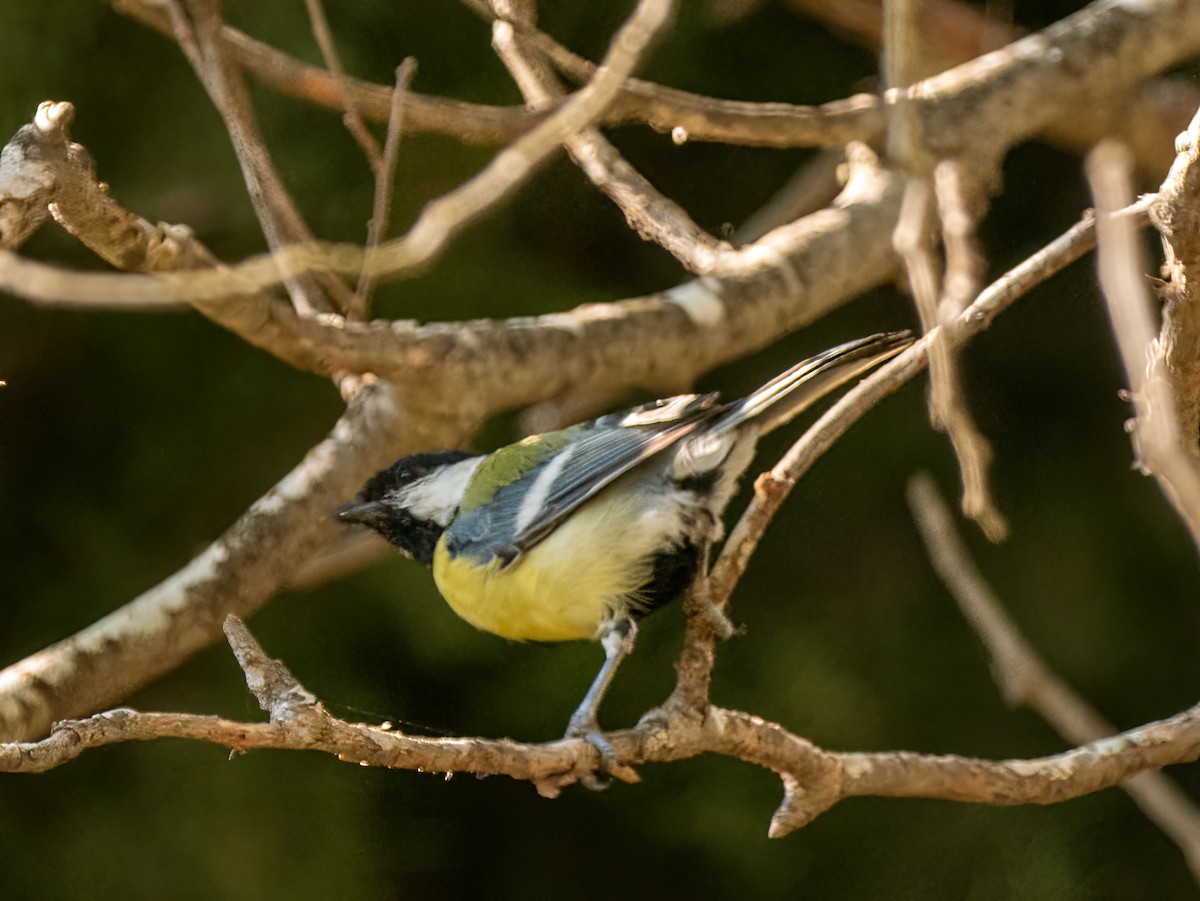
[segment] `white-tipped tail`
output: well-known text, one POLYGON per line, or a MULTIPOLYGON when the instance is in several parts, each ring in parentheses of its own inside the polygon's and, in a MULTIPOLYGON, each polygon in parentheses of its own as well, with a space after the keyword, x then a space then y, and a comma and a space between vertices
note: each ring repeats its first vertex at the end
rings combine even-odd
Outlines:
POLYGON ((732 406, 706 433, 715 437, 752 423, 761 435, 783 425, 830 391, 899 353, 912 344, 914 338, 909 330, 877 334, 840 345, 797 364, 732 406))

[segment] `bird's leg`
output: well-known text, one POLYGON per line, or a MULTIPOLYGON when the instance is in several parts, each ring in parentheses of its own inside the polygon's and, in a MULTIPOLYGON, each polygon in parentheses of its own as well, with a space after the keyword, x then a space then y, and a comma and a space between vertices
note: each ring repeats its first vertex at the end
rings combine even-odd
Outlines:
MULTIPOLYGON (((608 622, 604 628, 600 640, 606 655, 606 659, 585 696, 571 718, 566 733, 567 738, 582 737, 598 749, 607 770, 613 770, 613 749, 601 732, 598 722, 598 709, 620 664, 633 648, 637 631, 635 622, 630 617, 608 622)), ((601 788, 605 785, 587 783, 589 787, 601 788)))
POLYGON ((585 696, 569 721, 566 737, 583 737, 599 732, 598 709, 621 662, 632 651, 637 631, 634 620, 627 618, 609 622, 604 628, 600 640, 606 655, 606 659, 585 696))

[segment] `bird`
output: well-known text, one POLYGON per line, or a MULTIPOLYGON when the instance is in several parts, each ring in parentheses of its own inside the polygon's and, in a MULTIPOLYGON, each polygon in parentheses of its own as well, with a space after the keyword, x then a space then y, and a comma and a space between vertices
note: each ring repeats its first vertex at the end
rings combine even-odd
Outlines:
POLYGON ((453 611, 476 628, 516 641, 558 642, 578 639, 599 640, 606 659, 568 725, 566 736, 587 738, 605 756, 609 749, 598 724, 598 707, 621 661, 632 651, 640 618, 678 596, 694 581, 708 548, 723 536, 723 514, 753 457, 758 438, 788 422, 823 395, 906 349, 913 341, 910 331, 881 333, 847 342, 798 363, 745 397, 722 405, 718 393, 686 394, 658 400, 555 431, 532 435, 487 454, 452 451, 419 453, 402 458, 376 474, 338 514, 342 522, 370 527, 410 558, 431 568, 437 588, 453 611))

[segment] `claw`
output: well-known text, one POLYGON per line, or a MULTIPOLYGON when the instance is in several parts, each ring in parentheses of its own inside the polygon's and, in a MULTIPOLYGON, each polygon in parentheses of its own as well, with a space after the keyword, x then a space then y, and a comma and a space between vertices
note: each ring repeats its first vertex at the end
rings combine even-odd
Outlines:
POLYGON ((582 738, 599 752, 600 760, 598 768, 594 771, 583 774, 578 781, 589 790, 600 791, 608 788, 612 781, 608 776, 630 784, 640 782, 640 778, 633 768, 618 761, 613 746, 598 728, 594 725, 584 731, 574 732, 568 731, 566 738, 582 738), (598 775, 603 772, 606 776, 598 775))
POLYGON ((596 771, 587 773, 580 777, 579 782, 590 790, 600 791, 608 788, 612 780, 597 774, 602 772, 625 782, 635 782, 640 781, 636 771, 618 761, 614 749, 594 719, 589 723, 573 717, 564 738, 582 738, 599 752, 600 764, 596 771))
MULTIPOLYGON (((604 772, 612 774, 613 769, 620 767, 615 758, 615 754, 611 744, 599 730, 592 730, 581 736, 600 752, 601 768, 604 772)), ((593 771, 582 776, 580 780, 581 784, 593 791, 601 791, 607 789, 611 784, 611 779, 605 778, 593 771)))

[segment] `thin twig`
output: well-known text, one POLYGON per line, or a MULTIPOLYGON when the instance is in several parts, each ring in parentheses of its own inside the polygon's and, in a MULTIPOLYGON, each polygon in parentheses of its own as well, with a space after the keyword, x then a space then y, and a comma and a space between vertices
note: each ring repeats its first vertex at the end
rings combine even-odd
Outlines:
MULTIPOLYGON (((275 167, 260 131, 241 72, 229 64, 218 36, 223 25, 217 0, 167 0, 166 5, 177 41, 222 118, 243 174, 249 197, 268 245, 275 254, 290 246, 312 244, 315 239, 275 167)), ((310 317, 320 312, 346 308, 350 294, 348 287, 337 275, 322 272, 319 263, 302 272, 287 273, 284 281, 294 306, 301 315, 310 317)))
MULTIPOLYGON (((816 106, 774 102, 758 103, 714 98, 628 78, 615 101, 596 123, 606 125, 643 123, 665 133, 682 128, 691 139, 766 147, 839 146, 853 140, 868 140, 882 132, 883 112, 878 99, 866 93, 816 106)), ((415 94, 412 113, 414 129, 449 134, 471 143, 507 143, 540 122, 546 113, 521 107, 493 107, 415 94)), ((277 89, 326 106, 340 108, 329 72, 302 63, 229 27, 224 34, 234 54, 248 70, 277 89)), ((518 25, 560 69, 578 85, 594 79, 598 66, 573 54, 542 33, 518 25)), ((348 83, 361 109, 375 119, 387 118, 387 86, 353 80, 348 83)), ((147 0, 113 0, 118 9, 157 27, 154 12, 146 8, 147 0)))
MULTIPOLYGON (((934 77, 914 90, 926 121, 922 132, 940 156, 954 156, 969 160, 986 150, 990 159, 1069 111, 1103 103, 1155 73, 1200 51, 1200 4, 1180 6, 1170 0, 1148 0, 1135 10, 1121 3, 1089 7, 1006 49, 1005 54, 934 77), (1078 71, 1089 71, 1090 79, 1078 79, 1078 71)), ((122 276, 80 275, 56 277, 0 254, 0 287, 25 297, 50 301, 74 300, 137 301, 168 299, 187 302, 259 289, 308 267, 358 275, 363 259, 358 249, 337 245, 326 250, 291 248, 285 253, 244 261, 223 277, 205 273, 148 283, 122 276)), ((563 135, 578 129, 576 108, 568 119, 559 119, 549 133, 530 132, 518 155, 501 154, 483 174, 488 187, 472 184, 426 210, 425 225, 417 235, 385 244, 375 257, 379 274, 408 272, 430 261, 446 240, 445 217, 456 208, 468 219, 476 214, 478 194, 493 194, 495 169, 514 172, 511 183, 518 183, 530 169, 523 155, 537 147, 549 155, 563 135)), ((613 98, 605 95, 601 104, 591 94, 582 125, 600 121, 613 98)), ((617 91, 626 71, 609 68, 599 76, 617 91)), ((466 222, 450 216, 458 228, 466 222)), ((573 94, 568 107, 582 99, 573 94)))
MULTIPOLYGON (((872 140, 884 131, 884 110, 878 98, 865 94, 816 106, 724 101, 631 79, 598 124, 612 125, 642 122, 667 133, 680 128, 692 141, 716 141, 762 147, 840 146, 851 140, 872 140)), ((1149 86, 1126 105, 1110 110, 1111 104, 1074 104, 1069 109, 1089 111, 1087 115, 1068 115, 1065 108, 1042 124, 1058 142, 1075 149, 1088 148, 1120 122, 1135 139, 1140 162, 1149 171, 1159 171, 1170 162, 1170 141, 1196 107, 1196 88, 1176 80, 1167 91, 1159 84, 1149 86)), ((543 118, 544 114, 519 107, 495 107, 415 94, 408 114, 412 131, 447 134, 470 143, 503 144, 515 139, 543 118)), ((228 26, 221 33, 235 59, 253 75, 284 93, 337 110, 344 109, 340 87, 329 72, 301 62, 228 26)), ((391 87, 351 79, 346 83, 363 115, 382 121, 388 117, 391 87)), ((1111 27, 1125 29, 1127 10, 1089 9, 1072 18, 1069 28, 1077 36, 1098 36, 1111 27)), ((113 0, 115 9, 170 34, 160 9, 149 0, 113 0)), ((1002 145, 1006 131, 1026 126, 1028 119, 1013 106, 974 131, 1002 145)), ((1122 60, 1108 53, 1114 70, 1126 74, 1130 84, 1145 77, 1135 71, 1138 63, 1151 60, 1160 48, 1146 45, 1122 60)), ((1071 62, 1069 53, 1058 57, 1074 82, 1074 72, 1087 71, 1096 85, 1113 85, 1110 75, 1088 61, 1071 62)), ((1180 18, 1187 9, 1160 10, 1177 25, 1173 35, 1183 39, 1191 26, 1180 18)), ((574 71, 561 68, 578 82, 589 80, 595 65, 586 62, 574 71)), ((978 79, 975 72, 962 72, 967 94, 978 79)), ((945 105, 944 86, 928 102, 945 105)), ((950 64, 965 61, 977 53, 959 53, 950 64)), ((1123 90, 1105 90, 1108 97, 1125 97, 1123 90)), ((992 75, 1003 62, 993 59, 988 62, 992 75)), ((935 13, 932 24, 939 27, 947 18, 935 13)), ((952 115, 937 124, 937 130, 944 131, 952 115)), ((1009 54, 1009 61, 1024 65, 1019 56, 1009 54)), ((970 97, 956 115, 973 106, 970 97)), ((1055 41, 1041 41, 1039 53, 1055 41)), ((932 33, 923 19, 922 35, 932 33)), ((981 49, 991 49, 996 45, 989 39, 981 49)), ((850 4, 824 4, 832 9, 850 4)), ((1105 37, 1106 47, 1117 46, 1105 37)))
MULTIPOLYGON (((988 476, 992 455, 991 445, 979 430, 968 408, 962 386, 958 355, 951 347, 955 342, 948 339, 931 348, 931 408, 933 421, 942 425, 951 441, 962 472, 963 492, 961 503, 964 513, 978 524, 984 533, 993 541, 1001 540, 1007 534, 1007 524, 992 496, 988 476)), ((982 263, 974 241, 974 218, 971 214, 962 164, 955 160, 941 160, 934 168, 934 185, 945 256, 945 272, 942 282, 942 292, 936 307, 937 321, 947 335, 956 328, 958 319, 978 292, 982 263)))
MULTIPOLYGON (((410 321, 360 323, 332 317, 307 318, 267 292, 254 293, 256 282, 228 269, 212 272, 205 299, 193 300, 198 310, 250 342, 296 367, 327 376, 339 372, 375 373, 416 393, 470 400, 491 411, 547 400, 587 385, 589 391, 617 392, 636 385, 665 394, 686 389, 701 372, 750 352, 816 318, 891 276, 896 262, 886 239, 893 227, 899 200, 894 178, 879 168, 875 156, 859 146, 847 167, 848 183, 831 208, 776 230, 759 245, 761 267, 753 277, 706 278, 663 293, 534 317, 420 325, 410 321), (504 381, 486 377, 495 370, 511 374, 504 381), (809 273, 801 286, 793 273, 809 273)), ((118 267, 161 273, 194 258, 212 259, 185 227, 152 225, 120 207, 82 162, 83 153, 67 154, 67 135, 30 130, 39 142, 37 177, 55 185, 53 200, 66 228, 118 267)), ((93 307, 113 303, 127 310, 164 296, 163 281, 181 278, 175 274, 131 282, 111 273, 70 271, 0 251, 0 288, 50 304, 85 303, 93 307)), ((263 260, 272 285, 277 273, 270 258, 263 260)), ((10 186, 0 182, 0 203, 10 186)))
MULTIPOLYGON (((700 615, 689 616, 683 649, 677 663, 678 681, 668 708, 694 709, 696 699, 707 698, 715 655, 715 646, 720 637, 719 617, 706 613, 707 606, 722 614, 733 591, 772 518, 801 476, 856 422, 883 399, 922 371, 926 363, 927 349, 939 333, 936 328, 898 356, 881 367, 849 391, 813 424, 771 471, 756 479, 752 500, 726 540, 704 588, 708 604, 695 606, 700 615)), ((1095 221, 1089 210, 1080 222, 987 287, 961 315, 952 340, 963 341, 986 329, 1003 310, 1029 291, 1095 247, 1095 221)), ((1124 217, 1142 226, 1148 224, 1149 200, 1121 212, 1124 217)))
POLYGON ((910 287, 925 333, 940 325, 942 338, 929 346, 930 395, 929 408, 931 422, 949 437, 962 473, 964 510, 991 539, 1000 540, 1007 527, 990 494, 987 477, 992 451, 969 412, 961 386, 958 356, 952 349, 955 321, 977 292, 979 266, 973 244, 973 219, 968 211, 960 163, 945 159, 932 166, 909 87, 915 76, 918 55, 917 6, 912 0, 889 0, 884 5, 884 52, 886 82, 896 97, 889 116, 888 155, 907 172, 905 196, 893 243, 905 262, 910 287), (946 258, 944 274, 933 248, 932 215, 936 198, 946 258))
POLYGON ((377 180, 381 178, 385 163, 384 157, 375 138, 366 126, 359 112, 352 93, 348 88, 346 75, 321 0, 304 0, 312 30, 326 66, 338 86, 344 111, 343 120, 348 130, 361 147, 377 180))
POLYGON ((923 152, 923 142, 920 132, 920 120, 909 90, 911 85, 919 80, 917 61, 919 54, 919 37, 916 26, 916 12, 922 0, 885 0, 883 5, 884 27, 881 46, 883 86, 893 99, 887 110, 887 156, 902 168, 912 173, 921 173, 924 168, 917 156, 923 152))
MULTIPOLYGON (((844 394, 797 441, 771 471, 758 477, 750 504, 731 531, 711 572, 709 589, 713 605, 723 610, 773 516, 797 482, 821 455, 873 407, 924 369, 930 344, 937 339, 938 329, 934 329, 844 394)), ((1090 210, 1078 224, 987 287, 960 316, 952 340, 964 341, 985 330, 998 315, 1020 297, 1090 250, 1095 245, 1095 225, 1090 210)), ((691 696, 697 684, 706 685, 710 677, 717 632, 699 616, 689 620, 676 692, 691 696)), ((1131 222, 1148 223, 1147 204, 1123 213, 1131 222)))
MULTIPOLYGON (((198 272, 149 280, 122 281, 131 277, 100 273, 51 274, 48 268, 0 252, 0 288, 53 303, 65 300, 107 302, 122 299, 132 303, 165 298, 190 302, 215 300, 264 288, 312 271, 356 275, 364 271, 372 277, 410 273, 433 260, 452 237, 516 189, 559 147, 563 139, 601 116, 658 32, 666 25, 673 7, 671 0, 644 0, 619 30, 595 79, 514 143, 499 152, 480 173, 456 189, 428 203, 406 236, 386 242, 369 255, 354 245, 293 244, 217 272, 198 272)), ((180 15, 181 42, 192 42, 191 24, 180 15)), ((252 194, 262 189, 256 175, 248 178, 252 194)), ((342 340, 331 332, 326 337, 335 342, 342 340)))
POLYGON ((748 216, 734 232, 730 242, 739 247, 755 242, 776 228, 827 207, 840 190, 839 174, 847 162, 844 148, 819 150, 814 157, 806 161, 796 171, 772 196, 769 200, 748 216))
POLYGON ((907 227, 903 216, 897 230, 897 243, 906 259, 912 291, 925 331, 939 327, 940 340, 932 342, 929 350, 930 388, 929 411, 932 424, 947 434, 958 459, 963 483, 962 505, 964 512, 978 523, 990 538, 997 541, 1007 531, 1004 520, 991 500, 986 478, 991 456, 990 446, 977 429, 967 409, 961 388, 957 356, 950 348, 955 320, 951 305, 938 301, 939 277, 932 250, 928 247, 916 220, 926 221, 930 207, 929 182, 923 178, 910 177, 905 200, 914 199, 910 209, 913 215, 907 227), (904 237, 905 232, 909 232, 915 237, 904 237))
POLYGON ((671 0, 641 0, 634 12, 618 32, 596 77, 544 121, 512 145, 501 151, 479 175, 459 188, 430 203, 404 238, 384 245, 365 257, 362 268, 371 274, 382 275, 404 270, 432 258, 452 235, 508 194, 568 136, 596 120, 616 97, 624 80, 637 65, 649 44, 670 18, 673 7, 671 0))
POLYGON ((896 250, 904 261, 909 285, 924 332, 928 332, 938 324, 937 303, 941 288, 941 272, 931 243, 932 237, 930 222, 933 198, 930 183, 925 177, 911 174, 906 177, 904 197, 893 240, 896 250))
MULTIPOLYGON (((148 273, 178 272, 218 267, 219 261, 185 224, 153 223, 119 205, 108 186, 98 180, 86 148, 72 142, 67 130, 75 109, 70 103, 42 103, 31 124, 23 128, 3 152, 11 159, 10 147, 25 151, 19 167, 8 167, 0 181, 0 211, 18 209, 36 219, 40 211, 24 202, 23 184, 45 185, 39 199, 43 213, 47 207, 61 227, 118 270, 148 273), (15 192, 23 199, 20 204, 6 202, 15 192)), ((257 293, 233 294, 219 300, 196 303, 198 310, 253 345, 286 358, 296 342, 287 325, 303 321, 318 331, 321 327, 311 320, 300 320, 287 304, 265 291, 257 293)), ((181 305, 143 300, 135 304, 123 303, 118 309, 185 309, 181 305)))
MULTIPOLYGON (((378 247, 386 233, 390 217, 393 184, 401 136, 403 132, 405 104, 411 82, 416 70, 416 58, 409 57, 396 69, 396 81, 392 97, 392 112, 389 118, 381 164, 375 171, 375 186, 372 216, 369 224, 366 245, 368 252, 378 247)), ((347 314, 350 319, 366 320, 369 316, 371 295, 376 281, 364 272, 360 275, 353 302, 347 314)))
MULTIPOLYGON (((592 183, 620 208, 629 224, 643 239, 660 245, 674 256, 691 272, 702 275, 726 273, 736 253, 726 242, 720 242, 699 226, 682 207, 663 195, 620 155, 617 149, 592 126, 564 139, 564 146, 592 183)), ((507 4, 497 2, 495 6, 505 14, 493 23, 493 45, 530 106, 545 109, 563 96, 564 91, 553 75, 530 54, 516 36, 516 21, 522 22, 527 30, 535 30, 507 4)))
MULTIPOLYGON (((953 519, 930 476, 922 473, 911 479, 908 492, 909 503, 934 567, 957 601, 966 619, 984 642, 992 658, 993 674, 1009 704, 1029 706, 1076 746, 1114 734, 1118 731, 1056 675, 1023 637, 971 559, 954 526, 953 519)), ((1148 817, 1180 847, 1195 878, 1200 882, 1200 813, 1175 782, 1160 773, 1142 773, 1122 785, 1148 817)))

